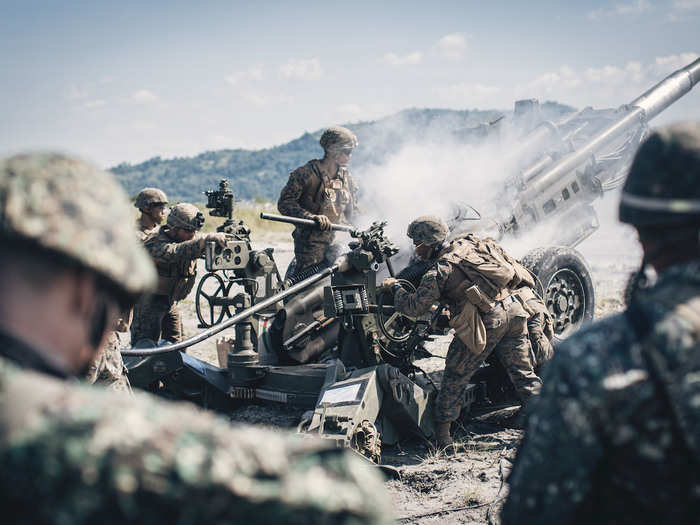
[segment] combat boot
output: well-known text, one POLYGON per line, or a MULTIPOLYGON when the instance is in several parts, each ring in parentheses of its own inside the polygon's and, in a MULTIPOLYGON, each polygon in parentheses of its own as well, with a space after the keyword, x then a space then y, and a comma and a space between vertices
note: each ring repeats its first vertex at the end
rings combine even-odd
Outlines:
POLYGON ((451 422, 441 422, 436 424, 436 431, 435 435, 436 443, 439 448, 445 448, 450 446, 454 443, 450 434, 450 430, 451 422))

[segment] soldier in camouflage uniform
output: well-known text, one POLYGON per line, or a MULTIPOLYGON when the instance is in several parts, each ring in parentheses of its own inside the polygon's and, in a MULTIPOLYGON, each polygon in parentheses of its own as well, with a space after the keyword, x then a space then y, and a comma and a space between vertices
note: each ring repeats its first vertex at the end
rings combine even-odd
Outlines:
POLYGON ((104 386, 114 391, 131 393, 130 384, 127 377, 120 350, 122 346, 120 331, 114 330, 108 333, 105 341, 98 351, 96 358, 91 363, 85 376, 86 380, 90 383, 104 386))
POLYGON ((635 290, 628 310, 586 327, 563 342, 547 368, 542 394, 531 407, 524 439, 509 479, 511 493, 502 511, 503 523, 651 523, 698 524, 700 510, 700 123, 685 123, 662 128, 651 134, 637 152, 621 195, 620 220, 636 226, 644 252, 643 266, 650 265, 657 271, 657 282, 635 290))
POLYGON ((143 242, 155 263, 158 274, 158 284, 155 293, 143 297, 136 305, 131 328, 131 338, 134 343, 146 339, 157 343, 161 338, 171 342, 179 342, 182 338, 182 322, 177 303, 188 295, 195 283, 197 259, 203 256, 207 241, 214 241, 223 246, 233 236, 223 233, 212 233, 201 235, 197 233, 204 223, 204 216, 193 204, 179 203, 171 209, 166 224, 147 236, 143 242))
POLYGON ((350 223, 357 208, 357 187, 350 174, 348 167, 352 151, 358 144, 356 136, 349 130, 338 125, 325 130, 320 139, 320 143, 324 150, 324 156, 322 160, 314 159, 293 171, 281 192, 278 204, 280 214, 314 220, 319 228, 297 226, 293 233, 295 252, 295 273, 299 273, 308 267, 326 260, 333 261, 338 254, 330 250, 334 237, 334 232, 329 229, 332 223, 350 223))
POLYGON ((165 215, 165 208, 168 202, 166 194, 161 190, 157 188, 145 188, 138 193, 134 205, 140 212, 136 225, 139 237, 142 241, 162 223, 165 215))
POLYGON ((132 232, 128 198, 111 175, 76 160, 55 154, 32 154, 0 160, 0 239, 5 249, 0 252, 0 490, 0 508, 9 523, 83 524, 92 523, 182 523, 388 524, 388 502, 378 474, 346 451, 330 449, 316 441, 242 425, 232 427, 226 420, 184 404, 159 401, 147 395, 125 396, 69 379, 84 370, 122 308, 130 305, 136 296, 156 284, 156 274, 150 259, 132 232))
POLYGON ((460 415, 466 387, 472 375, 492 352, 501 360, 523 403, 539 392, 541 381, 534 372, 526 323, 528 314, 510 289, 521 282, 513 266, 501 254, 502 250, 490 239, 480 239, 471 234, 446 244, 447 225, 440 217, 423 215, 409 225, 407 235, 415 242, 417 255, 424 260, 435 259, 435 264, 425 273, 415 293, 406 292, 393 278, 386 278, 381 287, 394 290, 394 304, 397 311, 410 316, 419 316, 429 311, 432 306, 439 303, 446 303, 451 313, 451 325, 455 330, 455 336, 449 348, 441 388, 435 404, 436 437, 439 447, 451 444, 450 425, 460 415))

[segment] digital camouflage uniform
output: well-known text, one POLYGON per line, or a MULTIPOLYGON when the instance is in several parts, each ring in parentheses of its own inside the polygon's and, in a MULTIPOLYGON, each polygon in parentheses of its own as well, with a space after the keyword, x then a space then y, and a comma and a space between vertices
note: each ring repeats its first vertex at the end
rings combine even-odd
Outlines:
POLYGON ((96 357, 91 364, 85 377, 88 382, 92 384, 102 385, 112 390, 122 392, 131 392, 130 384, 126 375, 124 366, 120 350, 121 346, 120 336, 117 331, 111 331, 108 335, 105 342, 98 352, 96 357))
MULTIPOLYGON (((320 167, 321 160, 315 159, 291 172, 287 183, 282 190, 278 202, 278 210, 284 215, 313 220, 316 215, 324 215, 334 224, 350 223, 357 209, 357 199, 358 189, 347 168, 341 166, 334 178, 324 174, 320 167)), ((295 250, 295 272, 299 272, 326 259, 335 259, 336 253, 329 253, 334 239, 334 231, 321 231, 319 228, 296 226, 293 235, 295 250)), ((320 139, 320 143, 327 155, 335 149, 353 148, 357 146, 357 139, 351 131, 338 125, 325 130, 320 139)))
POLYGON ((168 225, 161 227, 146 238, 144 244, 156 265, 158 276, 158 285, 154 294, 142 297, 135 307, 131 330, 132 341, 135 343, 142 339, 149 339, 157 343, 161 338, 173 342, 181 341, 183 331, 181 318, 177 303, 188 295, 194 285, 196 276, 196 260, 204 254, 206 240, 204 236, 198 235, 192 240, 181 242, 174 241, 167 233, 168 225))
POLYGON ((192 408, 191 404, 164 402, 147 395, 125 396, 90 386, 63 381, 49 366, 34 360, 33 369, 21 368, 8 354, 31 362, 29 347, 0 335, 0 499, 0 507, 11 523, 111 523, 181 523, 390 524, 388 499, 377 471, 371 469, 346 451, 328 448, 317 441, 242 425, 232 426, 228 421, 192 408))
MULTIPOLYGON (((232 426, 225 420, 197 410, 190 404, 159 401, 149 395, 125 396, 75 381, 51 362, 51 343, 41 352, 11 334, 13 330, 24 331, 10 322, 0 333, 0 507, 7 523, 85 524, 90 523, 205 523, 388 524, 388 500, 378 473, 344 450, 330 449, 318 441, 247 426, 232 426)), ((18 155, 0 162, 0 242, 22 242, 40 257, 53 252, 100 280, 99 291, 106 295, 108 288, 124 300, 152 289, 157 281, 152 261, 132 232, 128 198, 111 175, 85 163, 57 154, 18 155)), ((45 291, 36 287, 37 298, 45 291)), ((84 350, 76 349, 74 359, 84 350)))
MULTIPOLYGON (((482 345, 470 349, 459 335, 460 329, 467 328, 460 325, 453 325, 457 333, 453 339, 448 350, 441 388, 435 404, 434 418, 438 422, 454 421, 459 415, 462 407, 465 389, 472 375, 493 351, 504 366, 520 397, 524 401, 538 393, 541 383, 533 369, 526 323, 528 315, 520 303, 506 288, 497 291, 488 312, 475 312, 483 324, 482 345)), ((397 310, 412 317, 427 313, 432 305, 442 303, 448 306, 454 320, 462 317, 462 313, 475 306, 467 297, 465 290, 474 284, 485 290, 490 286, 478 275, 478 271, 467 276, 458 262, 469 257, 478 265, 487 262, 475 255, 473 242, 477 237, 469 236, 450 243, 439 252, 435 264, 423 277, 416 291, 412 294, 402 289, 396 289, 394 302, 397 310)))
MULTIPOLYGON (((524 439, 509 481, 510 495, 503 511, 503 523, 697 523, 700 512, 699 451, 690 452, 674 423, 673 411, 658 389, 646 358, 642 340, 629 314, 620 314, 605 319, 572 335, 560 347, 545 371, 543 392, 533 403, 524 439)), ((685 421, 696 442, 700 437, 700 393, 697 385, 700 372, 700 262, 671 267, 662 274, 654 288, 638 292, 637 301, 649 333, 646 337, 671 382, 685 392, 685 421)))

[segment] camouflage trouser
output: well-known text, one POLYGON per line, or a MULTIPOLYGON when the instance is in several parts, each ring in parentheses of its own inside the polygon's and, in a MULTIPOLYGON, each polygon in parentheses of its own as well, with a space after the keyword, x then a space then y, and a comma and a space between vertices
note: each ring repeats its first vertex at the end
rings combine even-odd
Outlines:
POLYGON ((504 303, 497 303, 493 310, 487 314, 482 314, 487 336, 486 346, 481 353, 475 354, 468 350, 459 338, 455 337, 449 347, 440 391, 436 399, 434 416, 435 422, 452 422, 460 415, 466 387, 471 377, 493 351, 499 358, 523 403, 540 391, 541 381, 534 371, 530 355, 531 351, 526 322, 526 315, 519 303, 511 301, 509 297, 504 303))
POLYGON ((340 254, 339 247, 333 244, 334 236, 333 232, 323 232, 306 228, 299 228, 293 233, 295 258, 296 262, 295 273, 302 271, 306 268, 322 261, 327 258, 331 260, 335 259, 336 252, 340 254))
POLYGON ((131 328, 132 345, 143 339, 150 339, 156 343, 162 339, 172 342, 178 342, 182 340, 183 328, 182 321, 176 302, 171 303, 166 295, 150 295, 142 298, 135 306, 131 328))
POLYGON ((91 364, 85 377, 88 382, 93 384, 102 385, 114 391, 127 392, 131 392, 130 384, 125 373, 125 369, 120 351, 121 346, 118 332, 113 331, 108 334, 107 339, 101 348, 100 348, 96 357, 91 364))
POLYGON ((537 312, 527 320, 527 326, 529 338, 532 348, 534 359, 533 365, 537 369, 553 357, 554 349, 550 341, 545 334, 545 329, 546 319, 544 313, 537 312))

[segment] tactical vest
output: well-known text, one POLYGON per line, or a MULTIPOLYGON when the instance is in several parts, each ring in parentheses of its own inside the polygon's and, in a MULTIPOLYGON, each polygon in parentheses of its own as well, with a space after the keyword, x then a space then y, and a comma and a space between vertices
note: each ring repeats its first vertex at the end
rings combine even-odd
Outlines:
POLYGON ((332 223, 343 222, 347 207, 352 205, 352 194, 349 179, 349 172, 344 168, 340 168, 338 176, 332 179, 321 172, 317 162, 312 161, 310 165, 313 175, 308 186, 303 190, 299 203, 303 208, 312 213, 326 215, 332 223))
MULTIPOLYGON (((186 298, 193 288, 196 280, 196 259, 184 262, 168 263, 158 261, 154 261, 158 276, 158 280, 155 295, 167 295, 171 303, 186 298)), ((147 241, 152 235, 166 235, 162 231, 158 230, 147 237, 147 241)), ((168 238, 168 242, 174 242, 168 238)))
POLYGON ((440 260, 447 262, 459 271, 451 273, 443 287, 443 294, 452 305, 459 307, 467 301, 473 304, 482 312, 489 312, 493 307, 494 302, 503 300, 512 294, 510 288, 515 282, 520 281, 513 264, 507 261, 503 252, 493 239, 481 239, 471 234, 465 237, 455 240, 449 246, 447 251, 439 256, 440 260))

